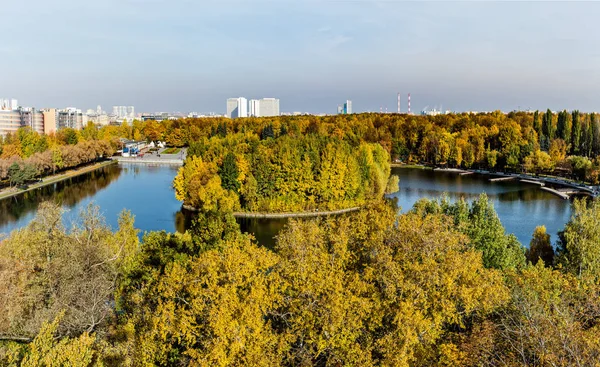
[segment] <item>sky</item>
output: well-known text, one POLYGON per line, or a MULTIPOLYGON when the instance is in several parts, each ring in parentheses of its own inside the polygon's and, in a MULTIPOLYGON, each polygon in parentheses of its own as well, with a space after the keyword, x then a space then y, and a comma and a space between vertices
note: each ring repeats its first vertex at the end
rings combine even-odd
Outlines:
POLYGON ((401 93, 401 109, 406 112, 407 93, 411 93, 413 111, 429 108, 458 111, 537 109, 600 111, 600 29, 597 25, 600 2, 437 1, 307 0, 5 0, 0 5, 0 98, 17 98, 22 106, 95 108, 99 104, 107 111, 114 105, 134 105, 137 111, 225 112, 227 98, 242 96, 248 98, 279 97, 282 112, 336 113, 338 105, 350 98, 355 112, 397 109, 397 93, 401 93))

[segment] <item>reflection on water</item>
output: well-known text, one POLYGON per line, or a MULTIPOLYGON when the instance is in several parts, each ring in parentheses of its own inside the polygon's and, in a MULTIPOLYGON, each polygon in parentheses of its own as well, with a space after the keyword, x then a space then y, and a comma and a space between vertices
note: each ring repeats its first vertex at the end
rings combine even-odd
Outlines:
MULTIPOLYGON (((70 210, 65 216, 66 224, 77 221, 80 210, 93 202, 99 206, 109 225, 116 229, 119 213, 124 209, 130 210, 135 216, 135 225, 142 231, 164 230, 170 232, 184 232, 191 225, 192 215, 182 212, 180 202, 175 199, 171 183, 177 172, 177 167, 134 165, 113 165, 8 199, 0 200, 0 233, 7 233, 16 228, 24 226, 33 218, 40 202, 51 199, 70 210)), ((452 201, 463 197, 467 200, 473 200, 484 192, 490 197, 507 231, 515 234, 524 245, 528 245, 535 226, 544 224, 555 241, 556 234, 570 218, 571 212, 570 203, 540 189, 536 186, 513 182, 503 182, 489 183, 486 177, 473 175, 462 176, 452 173, 415 169, 394 169, 394 173, 400 176, 400 191, 389 198, 406 212, 420 198, 438 198, 445 192, 452 201)), ((254 235, 260 244, 272 248, 274 244, 274 238, 287 223, 288 219, 239 219, 241 229, 254 235)))
POLYGON ((32 218, 41 202, 46 201, 53 201, 62 205, 66 208, 72 208, 83 199, 94 195, 100 190, 104 189, 112 182, 118 178, 121 172, 115 165, 106 167, 75 177, 62 181, 3 200, 0 200, 0 224, 3 232, 13 224, 15 227, 19 227, 19 223, 24 219, 28 222, 32 218))
POLYGON ((515 234, 522 244, 528 245, 536 225, 545 225, 554 242, 557 238, 556 234, 563 229, 571 214, 571 206, 569 202, 547 192, 539 189, 539 186, 507 181, 490 183, 487 177, 476 175, 459 176, 458 174, 449 172, 436 172, 429 170, 394 168, 392 172, 400 177, 400 191, 390 196, 395 199, 400 208, 404 211, 410 210, 414 203, 421 198, 438 198, 445 193, 452 202, 464 197, 468 202, 477 198, 482 192, 486 193, 492 202, 507 232, 515 234))
POLYGON ((171 185, 177 171, 177 167, 161 166, 123 165, 112 165, 77 177, 25 193, 13 198, 0 201, 0 233, 6 233, 26 225, 32 220, 41 201, 52 201, 60 204, 68 211, 63 218, 67 226, 77 221, 81 210, 91 203, 98 205, 107 222, 112 228, 116 228, 120 212, 125 209, 130 210, 135 217, 135 225, 142 231, 163 230, 174 232, 180 216, 181 203, 175 199, 171 185))

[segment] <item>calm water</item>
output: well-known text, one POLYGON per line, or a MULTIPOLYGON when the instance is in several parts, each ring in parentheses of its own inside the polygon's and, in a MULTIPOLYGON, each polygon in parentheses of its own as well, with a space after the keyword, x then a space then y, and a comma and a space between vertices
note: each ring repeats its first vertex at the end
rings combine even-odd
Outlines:
POLYGON ((24 226, 33 219, 40 202, 49 200, 62 204, 68 211, 65 216, 65 224, 69 225, 78 218, 79 213, 92 202, 97 205, 111 227, 116 228, 119 214, 123 209, 129 209, 135 216, 135 226, 143 231, 164 230, 171 232, 184 229, 186 217, 180 212, 181 203, 175 199, 171 185, 173 179, 177 172, 177 168, 168 166, 122 165, 112 165, 75 178, 38 189, 13 198, 0 201, 0 233, 6 233, 16 228, 24 226))
MULTIPOLYGON (((92 202, 99 206, 109 225, 116 229, 119 213, 124 209, 130 210, 135 216, 136 227, 144 231, 162 230, 183 232, 190 222, 190 216, 181 212, 181 203, 175 199, 171 183, 177 171, 177 167, 161 166, 155 167, 139 165, 113 165, 75 178, 23 194, 17 197, 0 201, 0 233, 7 233, 16 228, 25 226, 34 216, 40 202, 50 200, 60 203, 68 210, 64 220, 67 225, 77 220, 80 211, 92 202)), ((570 203, 541 190, 535 186, 507 182, 489 183, 485 177, 471 176, 462 176, 452 173, 443 173, 417 169, 394 169, 394 173, 400 176, 400 191, 391 196, 404 211, 409 210, 417 200, 424 197, 437 198, 446 193, 452 201, 463 197, 469 201, 476 198, 484 191, 491 199, 507 231, 516 235, 523 244, 528 245, 535 226, 544 224, 556 240, 556 234, 570 218, 571 210, 570 203)), ((243 231, 253 233, 259 242, 268 246, 273 245, 273 238, 284 226, 287 220, 245 219, 239 221, 243 231)))
POLYGON ((476 199, 482 192, 486 193, 492 202, 507 232, 515 234, 522 244, 528 246, 535 227, 539 225, 545 225, 549 234, 551 234, 553 242, 557 240, 557 233, 563 229, 566 222, 571 218, 571 203, 547 192, 539 189, 536 185, 530 185, 514 182, 489 182, 487 177, 475 175, 461 176, 455 173, 445 172, 435 172, 431 170, 394 168, 392 172, 400 177, 400 191, 390 197, 395 198, 403 212, 410 210, 414 203, 421 198, 438 198, 446 192, 450 200, 454 201, 464 197, 468 202, 476 199))

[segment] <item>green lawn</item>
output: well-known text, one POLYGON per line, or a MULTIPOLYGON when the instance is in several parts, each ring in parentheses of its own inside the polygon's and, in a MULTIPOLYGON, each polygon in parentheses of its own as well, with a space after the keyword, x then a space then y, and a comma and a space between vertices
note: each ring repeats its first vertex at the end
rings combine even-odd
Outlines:
POLYGON ((179 153, 181 149, 179 148, 169 148, 159 153, 162 154, 177 154, 179 153))

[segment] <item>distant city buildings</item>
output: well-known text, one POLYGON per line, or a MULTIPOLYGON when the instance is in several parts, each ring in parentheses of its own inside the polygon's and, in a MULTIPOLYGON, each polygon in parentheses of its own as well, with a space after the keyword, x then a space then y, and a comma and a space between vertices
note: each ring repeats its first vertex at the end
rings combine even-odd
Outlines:
POLYGON ((250 117, 263 117, 280 116, 280 100, 275 98, 252 99, 248 102, 243 96, 238 98, 231 98, 227 100, 227 117, 231 118, 250 117))
MULTIPOLYGON (((57 128, 60 129, 64 128, 81 129, 84 124, 84 115, 81 110, 73 107, 69 107, 65 109, 58 110, 57 119, 57 128)), ((87 115, 85 121, 87 124, 87 115)))
POLYGON ((0 135, 4 136, 9 133, 16 133, 19 128, 28 127, 39 133, 44 133, 44 120, 42 112, 37 110, 34 108, 24 108, 18 107, 17 109, 11 110, 8 109, 0 110, 0 135))
POLYGON ((250 100, 249 105, 250 111, 249 115, 253 117, 265 117, 280 116, 280 103, 279 99, 273 98, 264 98, 259 100, 250 100))
POLYGON ((13 111, 18 109, 18 100, 16 99, 0 99, 0 111, 13 111))
POLYGON ((116 119, 134 119, 135 117, 135 110, 134 106, 113 106, 113 117, 114 115, 116 119))
POLYGON ((248 104, 247 99, 243 97, 237 98, 229 98, 227 101, 227 117, 232 118, 237 118, 248 117, 248 104))
POLYGON ((352 114, 352 101, 348 100, 341 106, 338 106, 338 110, 337 113, 340 114, 352 114))

